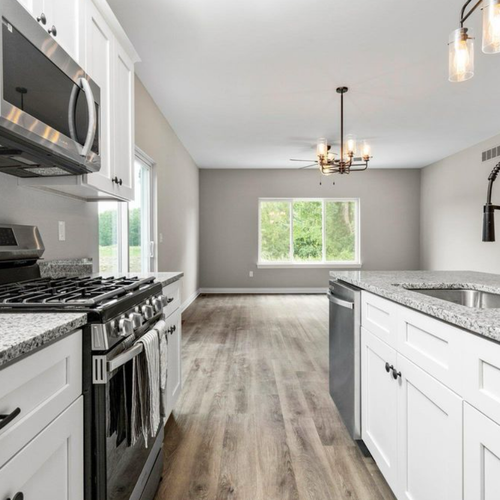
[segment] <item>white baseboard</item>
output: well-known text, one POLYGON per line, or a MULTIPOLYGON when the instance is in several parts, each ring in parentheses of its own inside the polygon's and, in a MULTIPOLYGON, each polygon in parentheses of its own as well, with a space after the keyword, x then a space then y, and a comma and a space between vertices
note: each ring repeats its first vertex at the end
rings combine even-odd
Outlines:
POLYGON ((201 293, 200 289, 198 289, 189 297, 187 298, 181 306, 181 313, 185 311, 196 299, 200 294, 201 293))
POLYGON ((326 294, 328 288, 304 288, 300 287, 298 288, 201 288, 199 293, 206 294, 326 294))

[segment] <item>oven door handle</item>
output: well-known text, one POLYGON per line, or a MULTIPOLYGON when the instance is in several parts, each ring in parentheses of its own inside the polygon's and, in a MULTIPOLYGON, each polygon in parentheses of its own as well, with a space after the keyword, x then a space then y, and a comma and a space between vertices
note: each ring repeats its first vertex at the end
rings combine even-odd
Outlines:
POLYGON ((87 133, 86 139, 82 149, 81 156, 86 157, 90 152, 93 144, 97 126, 97 120, 95 103, 94 96, 89 83, 85 78, 81 78, 80 83, 85 93, 88 109, 88 115, 89 127, 87 133))

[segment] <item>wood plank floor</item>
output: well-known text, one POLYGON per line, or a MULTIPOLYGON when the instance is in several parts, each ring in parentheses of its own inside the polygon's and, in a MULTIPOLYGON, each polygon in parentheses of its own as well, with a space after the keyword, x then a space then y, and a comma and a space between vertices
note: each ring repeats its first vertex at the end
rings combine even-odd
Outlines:
POLYGON ((328 393, 328 302, 324 295, 212 295, 199 297, 183 315, 183 390, 173 414, 166 425, 164 474, 156 500, 338 500, 384 500, 395 499, 372 459, 364 457, 350 438, 328 393))

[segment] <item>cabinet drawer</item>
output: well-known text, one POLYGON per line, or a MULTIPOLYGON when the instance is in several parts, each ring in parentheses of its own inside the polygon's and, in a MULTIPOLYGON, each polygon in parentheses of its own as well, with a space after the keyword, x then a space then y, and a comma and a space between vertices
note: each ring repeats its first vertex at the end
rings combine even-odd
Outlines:
POLYGON ((464 500, 476 500, 480 499, 487 500, 500 498, 500 426, 465 402, 464 410, 464 500))
POLYGON ((474 406, 500 425, 500 345, 494 342, 479 337, 473 334, 465 334, 463 344, 464 348, 463 357, 463 386, 464 398, 474 406))
POLYGON ((81 331, 78 331, 55 343, 0 371, 0 414, 9 414, 18 408, 20 409, 19 415, 0 431, 0 468, 74 401, 82 394, 82 366, 81 331))
POLYGON ((362 292, 362 326, 369 331, 393 347, 396 347, 396 315, 397 305, 388 300, 366 292, 362 292))
POLYGON ((398 312, 397 350, 407 358, 458 394, 462 394, 462 374, 461 355, 464 332, 457 328, 400 305, 398 312))
POLYGON ((181 300, 180 289, 180 281, 175 282, 170 284, 163 288, 163 293, 167 298, 169 302, 164 308, 164 314, 167 319, 173 312, 179 308, 181 300))
POLYGON ((81 397, 65 411, 26 446, 0 470, 0 499, 17 498, 15 494, 22 493, 25 499, 76 500, 83 500, 83 397, 81 397))

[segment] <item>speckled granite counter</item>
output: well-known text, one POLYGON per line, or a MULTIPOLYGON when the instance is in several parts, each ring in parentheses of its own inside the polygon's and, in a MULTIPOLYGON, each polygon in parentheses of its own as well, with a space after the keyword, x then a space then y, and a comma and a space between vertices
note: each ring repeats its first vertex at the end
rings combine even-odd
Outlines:
POLYGON ((500 294, 500 275, 465 271, 340 271, 330 271, 330 278, 341 280, 363 289, 467 330, 500 342, 500 309, 487 309, 471 308, 414 292, 404 288, 467 288, 487 291, 500 294))
POLYGON ((40 271, 42 277, 58 278, 63 277, 81 277, 90 275, 93 271, 93 261, 89 258, 83 258, 79 259, 64 259, 45 261, 43 260, 39 262, 40 271))
POLYGON ((132 272, 128 273, 97 273, 93 276, 104 276, 102 277, 111 276, 116 276, 135 277, 144 278, 153 277, 164 286, 179 280, 184 276, 183 272, 159 272, 139 273, 135 273, 132 272))
POLYGON ((3 313, 0 316, 0 369, 9 363, 24 355, 28 354, 51 342, 60 338, 86 324, 88 316, 84 313, 3 313))

